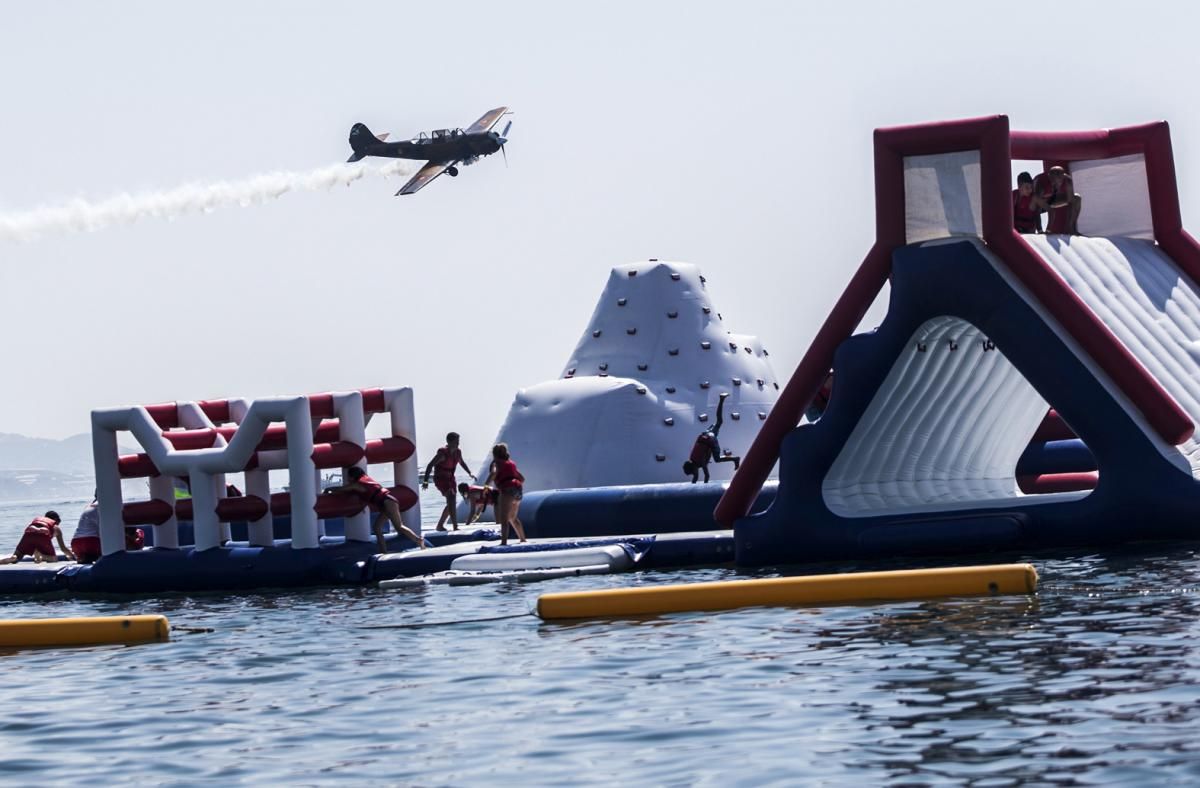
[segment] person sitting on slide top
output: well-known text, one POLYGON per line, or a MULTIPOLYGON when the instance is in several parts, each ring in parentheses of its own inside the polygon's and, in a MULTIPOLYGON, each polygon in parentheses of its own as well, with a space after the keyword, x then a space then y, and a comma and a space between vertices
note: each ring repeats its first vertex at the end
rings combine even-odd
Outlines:
POLYGON ((488 486, 470 485, 466 483, 460 483, 457 488, 464 501, 468 501, 470 508, 466 525, 470 525, 476 522, 483 514, 489 505, 494 505, 496 501, 496 491, 488 486))
POLYGON ((494 482, 497 490, 497 500, 495 504, 496 521, 501 530, 500 545, 506 545, 510 528, 516 533, 522 543, 526 541, 523 525, 518 516, 519 503, 523 495, 523 483, 525 479, 510 456, 506 444, 501 443, 493 446, 493 460, 485 486, 494 482))
POLYGON ((733 462, 735 471, 739 468, 740 457, 722 455, 718 439, 718 435, 723 422, 723 409, 725 399, 730 395, 726 393, 720 393, 715 422, 711 427, 700 434, 693 445, 689 459, 683 463, 683 471, 692 477, 692 483, 698 483, 699 472, 703 471, 705 483, 711 481, 708 466, 710 461, 721 462, 733 462))
POLYGON ((74 552, 66 546, 60 525, 61 519, 57 512, 52 510, 39 517, 35 517, 26 528, 12 555, 0 560, 0 564, 11 564, 19 562, 25 556, 32 556, 36 563, 57 561, 57 554, 52 540, 56 540, 63 553, 71 560, 77 560, 74 552))
POLYGON ((372 530, 376 537, 380 552, 387 554, 387 548, 382 523, 385 517, 389 519, 394 529, 415 543, 423 550, 426 545, 425 541, 409 528, 403 524, 398 501, 392 493, 372 478, 360 467, 354 466, 346 469, 345 478, 351 479, 349 483, 324 489, 324 494, 345 495, 354 495, 377 514, 372 523, 372 530))
POLYGON ((455 489, 455 471, 460 464, 468 475, 473 475, 462 458, 459 446, 460 436, 455 432, 449 432, 446 437, 446 445, 439 449, 426 468, 421 489, 428 489, 430 473, 433 472, 435 487, 444 496, 446 503, 437 525, 437 531, 445 531, 445 523, 448 517, 452 523, 453 530, 458 530, 455 489))
POLYGON ((1013 205, 1014 227, 1018 233, 1027 234, 1040 234, 1042 231, 1041 214, 1048 210, 1048 205, 1035 191, 1033 178, 1029 172, 1021 172, 1017 178, 1017 188, 1012 192, 1013 205))
POLYGON ((1049 212, 1049 217, 1046 229, 1046 234, 1078 234, 1077 221, 1081 211, 1082 197, 1075 193, 1072 176, 1061 166, 1053 166, 1034 180, 1034 192, 1044 201, 1049 212))

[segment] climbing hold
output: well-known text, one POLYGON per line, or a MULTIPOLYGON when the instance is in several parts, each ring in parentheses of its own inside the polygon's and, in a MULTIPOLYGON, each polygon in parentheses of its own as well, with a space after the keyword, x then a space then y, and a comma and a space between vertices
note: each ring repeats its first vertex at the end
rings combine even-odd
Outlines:
POLYGON ((599 364, 599 369, 605 372, 608 368, 608 364, 606 362, 602 362, 604 363, 599 364))
POLYGON ((764 387, 764 380, 760 378, 755 380, 757 385, 760 389, 764 387))
POLYGON ((618 299, 617 304, 622 307, 626 306, 627 302, 627 298, 622 297, 618 299))
POLYGON ((638 395, 644 395, 647 393, 647 389, 643 386, 639 386, 635 389, 638 395))
POLYGON ((666 459, 666 455, 662 453, 656 453, 655 457, 658 462, 664 462, 666 459))
POLYGON ((681 275, 677 272, 672 272, 670 276, 673 281, 678 281, 681 279, 681 275))
POLYGON ((738 345, 734 342, 729 342, 729 346, 731 350, 735 351, 738 349, 738 345))
POLYGON ((731 413, 731 419, 736 421, 741 419, 740 418, 740 413, 735 411, 731 413))
POLYGON ((592 337, 597 338, 601 336, 602 332, 600 329, 597 329, 592 332, 592 337))
POLYGON ((570 368, 572 369, 567 370, 565 377, 569 378, 574 376, 576 369, 574 368, 570 368))
POLYGON ((632 270, 628 272, 628 277, 633 277, 637 275, 637 271, 636 270, 632 270))
POLYGON ((637 331, 637 327, 630 327, 626 329, 627 336, 628 335, 636 335, 637 331))
POLYGON ((667 312, 667 315, 669 319, 674 319, 678 317, 678 312, 674 310, 672 310, 667 312))
POLYGON ((702 349, 707 350, 711 349, 711 342, 707 341, 703 341, 699 344, 701 344, 702 349))
POLYGON ((702 413, 698 415, 698 421, 703 422, 707 422, 709 417, 707 413, 702 413))
POLYGON ((732 382, 734 386, 739 386, 743 383, 742 382, 740 378, 736 377, 732 379, 732 382))
POLYGON ((918 341, 917 346, 917 352, 926 352, 927 346, 925 342, 918 341))
POLYGON ((669 348, 667 353, 671 356, 677 356, 679 353, 679 349, 677 348, 669 348))
POLYGON ((667 426, 673 426, 675 420, 671 417, 665 417, 662 422, 667 426))
POLYGON ((759 420, 764 420, 767 418, 767 414, 763 411, 759 411, 757 415, 758 415, 759 420))
POLYGON ((707 306, 702 307, 703 314, 710 314, 711 312, 711 308, 707 306))
POLYGON ((648 365, 644 363, 638 363, 637 366, 638 371, 647 371, 648 367, 648 365))
POLYGON ((711 386, 710 385, 709 381, 702 381, 700 384, 700 388, 703 389, 707 389, 711 386))
POLYGON ((671 394, 675 393, 677 389, 673 386, 667 386, 665 389, 666 393, 671 394))

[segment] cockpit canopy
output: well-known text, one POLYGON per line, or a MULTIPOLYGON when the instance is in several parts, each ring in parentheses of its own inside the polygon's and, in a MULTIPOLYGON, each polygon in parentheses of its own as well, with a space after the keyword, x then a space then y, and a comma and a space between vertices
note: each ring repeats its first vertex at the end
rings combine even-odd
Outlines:
POLYGON ((460 128, 454 129, 442 129, 434 130, 427 134, 422 131, 418 137, 411 141, 418 144, 425 144, 445 142, 461 136, 465 134, 464 130, 460 128))

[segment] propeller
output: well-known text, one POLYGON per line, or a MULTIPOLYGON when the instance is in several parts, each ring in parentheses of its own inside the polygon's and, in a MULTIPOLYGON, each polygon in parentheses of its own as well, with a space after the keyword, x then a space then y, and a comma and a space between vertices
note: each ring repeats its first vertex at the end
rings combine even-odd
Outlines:
POLYGON ((506 168, 508 167, 507 156, 505 148, 509 131, 513 125, 511 120, 507 122, 507 123, 502 132, 500 133, 498 141, 501 152, 505 162, 506 168))

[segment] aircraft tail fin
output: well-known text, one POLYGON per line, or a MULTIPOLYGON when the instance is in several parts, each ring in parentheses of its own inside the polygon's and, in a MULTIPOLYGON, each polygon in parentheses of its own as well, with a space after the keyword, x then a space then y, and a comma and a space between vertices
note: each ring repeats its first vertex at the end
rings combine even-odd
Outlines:
POLYGON ((379 140, 364 123, 355 123, 350 131, 349 140, 350 145, 354 153, 347 161, 352 162, 359 161, 367 155, 366 151, 368 146, 379 141, 379 140))

